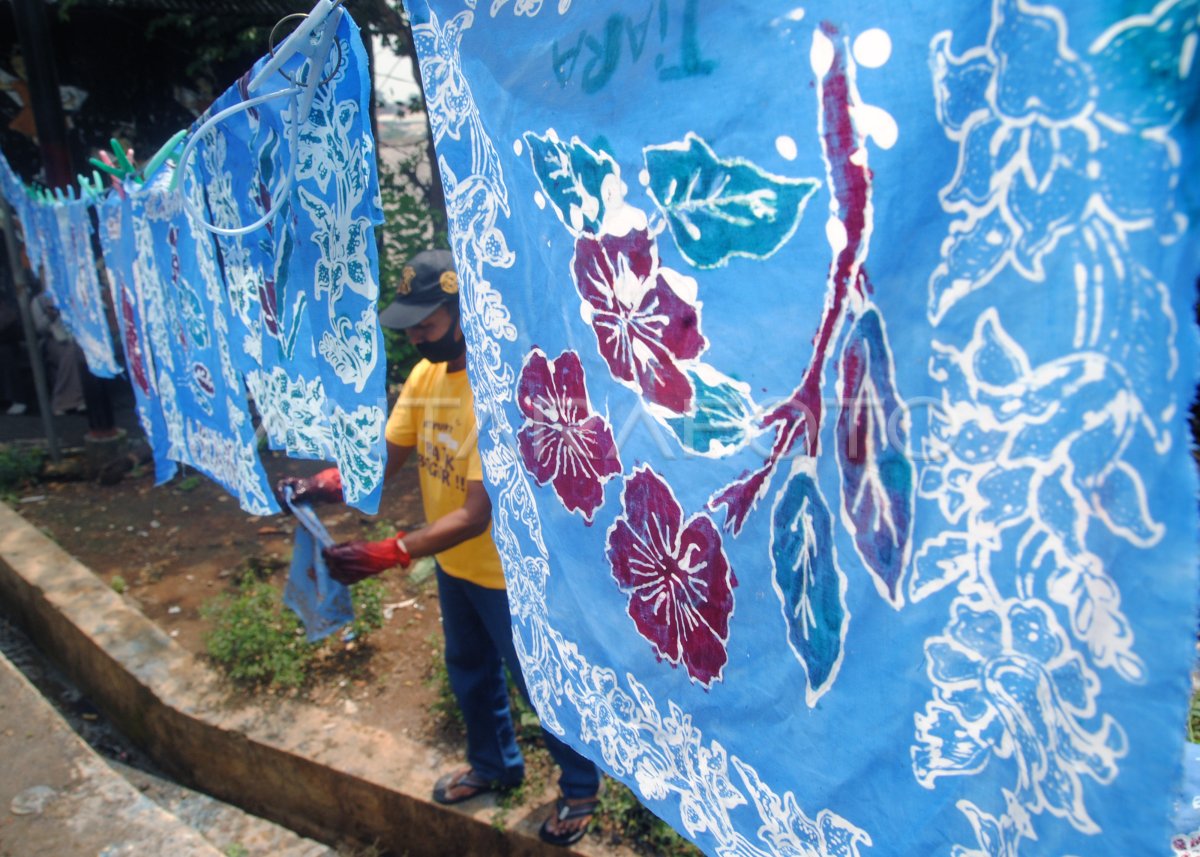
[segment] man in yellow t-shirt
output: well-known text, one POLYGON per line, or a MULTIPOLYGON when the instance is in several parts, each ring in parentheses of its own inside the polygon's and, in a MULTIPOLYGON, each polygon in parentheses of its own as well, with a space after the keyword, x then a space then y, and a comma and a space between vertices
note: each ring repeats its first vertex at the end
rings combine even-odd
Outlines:
MULTIPOLYGON (((423 358, 413 369, 384 429, 388 456, 385 479, 393 475, 416 451, 426 527, 376 542, 347 542, 324 552, 332 577, 349 584, 397 565, 406 566, 414 557, 435 556, 447 671, 466 724, 468 766, 440 778, 432 796, 442 804, 455 804, 486 792, 515 787, 524 779, 524 762, 515 739, 504 672, 506 663, 523 697, 529 698, 515 650, 502 566, 490 533, 492 505, 483 485, 471 388, 467 381, 465 343, 459 323, 457 280, 448 251, 424 251, 406 266, 396 300, 379 316, 382 325, 404 331, 423 358)), ((553 815, 541 826, 541 839, 556 845, 570 845, 582 838, 597 807, 599 776, 596 766, 543 728, 546 746, 562 770, 559 781, 562 794, 553 815)), ((307 479, 287 480, 299 502, 341 499, 340 480, 334 468, 307 479)))

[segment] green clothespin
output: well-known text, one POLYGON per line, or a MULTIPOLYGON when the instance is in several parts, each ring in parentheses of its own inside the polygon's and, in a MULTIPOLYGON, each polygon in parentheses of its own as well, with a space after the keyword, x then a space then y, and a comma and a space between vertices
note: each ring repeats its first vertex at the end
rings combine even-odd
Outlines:
POLYGON ((124 149, 116 138, 110 138, 110 146, 116 158, 116 163, 124 172, 124 176, 128 176, 132 175, 136 180, 140 182, 141 178, 137 173, 135 166, 130 161, 124 149))
POLYGON ((183 129, 171 136, 155 154, 146 165, 141 173, 140 181, 149 181, 153 175, 169 158, 177 156, 179 147, 187 136, 187 129, 183 129))
POLYGON ((81 174, 77 174, 77 180, 80 191, 80 198, 96 199, 103 194, 102 180, 98 172, 93 171, 91 178, 81 174))
POLYGON ((98 159, 94 158, 90 159, 90 163, 108 175, 113 186, 123 200, 126 196, 123 183, 124 176, 115 166, 110 156, 105 152, 101 152, 98 159))
POLYGON ((124 177, 123 171, 96 158, 90 158, 89 161, 93 166, 107 174, 119 180, 124 177))

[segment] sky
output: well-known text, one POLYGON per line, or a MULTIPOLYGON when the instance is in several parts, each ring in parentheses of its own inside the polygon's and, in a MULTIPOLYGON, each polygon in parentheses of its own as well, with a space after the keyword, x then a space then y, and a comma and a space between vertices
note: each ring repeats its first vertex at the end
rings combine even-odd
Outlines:
POLYGON ((408 57, 398 55, 384 45, 379 37, 375 37, 373 47, 376 64, 375 77, 376 91, 385 108, 390 108, 398 102, 403 103, 420 91, 415 81, 413 65, 408 57))

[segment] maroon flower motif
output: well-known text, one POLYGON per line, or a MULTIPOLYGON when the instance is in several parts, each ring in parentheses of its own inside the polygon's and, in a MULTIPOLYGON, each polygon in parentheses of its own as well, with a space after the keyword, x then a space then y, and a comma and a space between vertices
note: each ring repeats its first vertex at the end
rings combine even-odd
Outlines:
POLYGON ((675 362, 696 358, 708 345, 701 333, 698 308, 683 298, 676 289, 695 284, 675 271, 659 267, 656 247, 647 230, 634 230, 623 236, 581 237, 576 244, 573 271, 578 290, 584 300, 584 314, 594 328, 600 352, 616 378, 640 390, 647 400, 679 415, 690 411, 694 393, 691 383, 675 362))
POLYGON ((652 644, 659 656, 675 665, 682 663, 692 678, 707 687, 719 677, 727 659, 728 628, 734 605, 732 589, 736 584, 715 525, 707 516, 695 515, 683 525, 682 510, 667 484, 647 467, 640 468, 626 481, 622 496, 623 513, 608 531, 607 553, 615 580, 630 597, 628 612, 642 636, 652 644))
POLYGON ((541 486, 550 482, 563 505, 570 511, 580 511, 589 526, 597 508, 603 503, 603 483, 621 471, 611 427, 602 416, 592 414, 586 391, 584 372, 577 354, 569 350, 550 362, 539 348, 534 348, 526 359, 518 382, 517 403, 526 420, 518 435, 520 453, 527 468, 541 486))

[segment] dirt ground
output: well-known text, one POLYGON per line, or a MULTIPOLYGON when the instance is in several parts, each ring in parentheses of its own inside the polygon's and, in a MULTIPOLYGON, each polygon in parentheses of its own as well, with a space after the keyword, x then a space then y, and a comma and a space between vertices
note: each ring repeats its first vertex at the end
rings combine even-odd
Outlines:
MULTIPOLYGON (((248 566, 262 570, 280 587, 286 579, 295 523, 289 516, 255 517, 241 510, 234 499, 205 477, 182 475, 156 488, 151 468, 145 466, 110 487, 91 482, 42 482, 24 491, 15 506, 19 512, 110 584, 118 577, 124 581, 124 596, 191 652, 204 657, 207 624, 200 606, 221 593, 236 591, 237 581, 248 566)), ((451 749, 458 738, 434 710, 438 690, 430 675, 442 642, 435 583, 430 576, 416 583, 403 569, 386 573, 385 624, 364 643, 328 645, 329 657, 316 669, 313 681, 298 691, 285 691, 322 706, 338 705, 361 722, 451 749)), ((336 540, 380 538, 387 532, 418 527, 423 520, 415 467, 406 467, 384 493, 379 516, 371 517, 345 506, 322 507, 317 512, 336 540)), ((273 480, 285 474, 306 475, 321 468, 319 463, 294 461, 268 455, 264 461, 273 480)), ((273 689, 252 691, 275 695, 273 689)))

